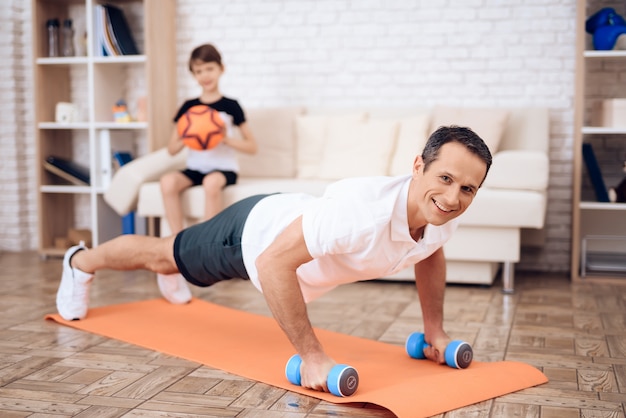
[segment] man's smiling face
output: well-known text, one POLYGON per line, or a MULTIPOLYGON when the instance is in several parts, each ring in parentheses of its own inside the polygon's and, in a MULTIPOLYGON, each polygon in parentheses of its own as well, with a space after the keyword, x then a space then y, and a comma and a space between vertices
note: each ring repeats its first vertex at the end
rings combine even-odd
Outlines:
POLYGON ((473 200, 486 174, 487 166, 479 157, 471 152, 463 145, 457 142, 450 142, 441 146, 437 158, 424 171, 424 164, 420 155, 416 158, 413 169, 413 176, 409 190, 408 207, 409 224, 410 228, 420 228, 426 224, 441 225, 461 215, 469 206, 473 200))

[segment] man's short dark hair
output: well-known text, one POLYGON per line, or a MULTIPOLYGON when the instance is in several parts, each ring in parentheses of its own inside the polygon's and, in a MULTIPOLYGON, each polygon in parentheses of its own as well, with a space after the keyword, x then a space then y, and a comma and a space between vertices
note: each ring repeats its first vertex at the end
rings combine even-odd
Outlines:
POLYGON ((485 177, 489 170, 492 163, 492 155, 484 141, 474 132, 469 128, 452 125, 439 127, 436 131, 432 133, 427 142, 422 153, 422 157, 424 165, 424 171, 426 171, 432 162, 438 158, 440 149, 444 144, 452 142, 457 142, 463 145, 472 153, 480 158, 486 165, 486 170, 485 177))

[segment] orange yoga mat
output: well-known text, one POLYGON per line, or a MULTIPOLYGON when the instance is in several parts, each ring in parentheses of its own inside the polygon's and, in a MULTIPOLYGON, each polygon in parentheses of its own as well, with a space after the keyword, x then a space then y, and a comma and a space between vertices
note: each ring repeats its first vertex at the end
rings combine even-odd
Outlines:
POLYGON ((527 364, 506 361, 489 363, 473 362, 467 369, 457 370, 425 360, 411 359, 402 347, 318 329, 316 333, 330 355, 337 361, 355 367, 359 374, 360 382, 356 394, 345 398, 301 388, 288 382, 284 374, 285 364, 295 351, 273 319, 224 307, 196 299, 185 305, 172 305, 162 299, 151 300, 90 309, 86 319, 78 321, 66 321, 54 313, 45 317, 65 325, 193 361, 251 379, 335 403, 364 402, 376 404, 388 409, 401 418, 410 417, 431 416, 547 382, 547 378, 537 369, 527 364))

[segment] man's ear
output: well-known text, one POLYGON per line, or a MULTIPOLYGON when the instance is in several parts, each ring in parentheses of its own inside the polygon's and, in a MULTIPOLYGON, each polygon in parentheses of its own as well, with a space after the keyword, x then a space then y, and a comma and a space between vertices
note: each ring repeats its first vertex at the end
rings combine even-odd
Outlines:
POLYGON ((423 170, 424 163, 423 162, 422 156, 418 154, 414 160, 412 172, 414 176, 422 169, 423 170))

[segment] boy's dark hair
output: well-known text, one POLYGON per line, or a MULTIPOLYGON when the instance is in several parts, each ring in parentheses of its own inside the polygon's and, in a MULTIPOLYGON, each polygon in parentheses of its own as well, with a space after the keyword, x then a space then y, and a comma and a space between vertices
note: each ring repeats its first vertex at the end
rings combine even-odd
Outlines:
POLYGON ((221 54, 213 45, 209 44, 204 44, 197 47, 192 51, 188 64, 190 72, 192 69, 192 64, 199 62, 203 63, 216 62, 221 68, 222 64, 221 54))
POLYGON ((486 165, 485 179, 492 163, 492 156, 485 142, 475 133, 469 128, 452 125, 439 127, 436 131, 431 134, 422 152, 422 158, 424 165, 424 171, 426 171, 432 162, 438 158, 440 148, 445 144, 451 142, 457 142, 463 145, 472 153, 480 158, 486 165))

